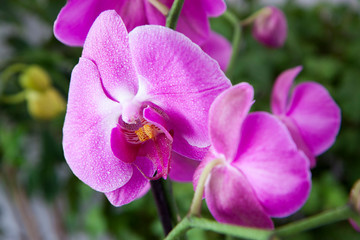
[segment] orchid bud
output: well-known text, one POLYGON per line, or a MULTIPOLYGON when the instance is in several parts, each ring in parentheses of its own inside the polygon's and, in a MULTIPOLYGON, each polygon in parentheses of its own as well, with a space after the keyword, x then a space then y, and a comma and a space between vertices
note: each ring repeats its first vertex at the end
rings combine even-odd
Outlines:
MULTIPOLYGON (((351 190, 350 194, 350 198, 349 202, 352 208, 360 215, 360 179, 356 181, 351 190)), ((350 223, 356 231, 360 232, 360 216, 349 219, 349 221, 350 223)))
POLYGON ((259 42, 267 47, 272 48, 276 48, 281 47, 284 43, 286 39, 287 33, 287 22, 285 16, 282 11, 277 8, 272 6, 269 6, 264 8, 255 20, 252 31, 253 37, 259 42))
POLYGON ((36 65, 31 65, 24 71, 20 77, 20 83, 23 88, 28 89, 39 91, 44 91, 48 88, 50 87, 51 82, 50 77, 45 70, 44 70, 40 67, 36 65))
POLYGON ((357 180, 357 181, 353 186, 350 193, 350 203, 351 205, 354 209, 356 211, 360 214, 360 180, 357 180))
POLYGON ((26 95, 27 101, 28 110, 31 116, 37 119, 47 120, 51 119, 55 117, 65 110, 66 104, 64 98, 60 94, 55 88, 50 87, 43 91, 28 90, 26 95))

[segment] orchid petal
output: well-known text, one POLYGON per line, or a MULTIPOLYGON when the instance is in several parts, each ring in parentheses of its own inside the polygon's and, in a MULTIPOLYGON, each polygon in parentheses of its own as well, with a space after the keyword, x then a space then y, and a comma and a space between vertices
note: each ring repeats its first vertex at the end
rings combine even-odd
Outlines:
POLYGON ((294 90, 287 116, 295 122, 299 129, 304 140, 315 155, 319 155, 325 151, 334 143, 340 127, 341 117, 340 109, 328 92, 322 85, 314 82, 307 82, 298 85, 294 90))
POLYGON ((176 30, 184 34, 190 38, 195 43, 200 45, 208 38, 210 31, 210 26, 209 22, 208 17, 205 11, 199 11, 199 9, 203 9, 203 4, 202 0, 194 0, 190 1, 184 1, 184 3, 180 18, 178 19, 177 28, 176 30))
MULTIPOLYGON (((143 96, 158 106, 165 111, 169 118, 170 128, 174 130, 174 138, 173 149, 178 153, 187 157, 196 158, 189 153, 194 152, 198 152, 196 148, 207 148, 210 144, 206 123, 208 120, 207 112, 211 103, 219 93, 228 88, 231 84, 219 67, 217 63, 206 54, 188 38, 181 34, 164 27, 158 26, 142 26, 133 30, 129 35, 131 52, 137 72, 142 76, 142 81, 146 94, 143 96), (182 143, 188 143, 187 146, 182 143)), ((203 151, 195 155, 203 156, 203 151)))
POLYGON ((73 46, 81 46, 83 45, 89 30, 95 20, 99 15, 102 12, 109 9, 114 9, 123 1, 105 0, 69 0, 65 6, 61 10, 55 21, 54 26, 54 34, 58 40, 68 45, 73 46))
POLYGON ((241 136, 238 158, 231 164, 244 173, 250 184, 253 188, 257 197, 268 214, 275 217, 284 217, 296 211, 305 203, 310 191, 311 179, 308 160, 302 152, 297 150, 297 148, 285 126, 278 119, 267 113, 261 112, 257 112, 249 115, 244 121, 241 136))
POLYGON ((203 8, 204 8, 208 16, 213 17, 217 17, 223 14, 226 10, 226 4, 224 0, 202 0, 203 4, 203 8))
POLYGON ((140 146, 139 144, 133 144, 128 142, 124 134, 122 129, 120 127, 116 127, 112 129, 111 136, 111 148, 113 152, 114 155, 120 160, 125 163, 131 163, 135 161, 139 150, 140 146))
POLYGON ((273 113, 277 115, 285 114, 288 108, 289 92, 295 78, 300 72, 302 70, 302 66, 297 66, 297 67, 287 70, 280 74, 276 80, 272 91, 271 102, 271 108, 273 113))
POLYGON ((214 101, 210 107, 209 116, 209 129, 211 141, 214 148, 217 152, 225 155, 226 160, 231 162, 234 158, 237 152, 237 147, 239 144, 241 130, 243 121, 247 115, 252 104, 254 91, 251 85, 244 82, 230 88, 221 93, 214 101))
POLYGON ((236 169, 227 165, 221 165, 213 168, 205 186, 205 192, 206 200, 209 210, 217 221, 224 223, 236 224, 250 227, 267 228, 273 228, 273 223, 262 207, 249 183, 244 175, 236 169))
POLYGON ((311 168, 315 167, 316 163, 316 159, 314 154, 307 144, 304 140, 299 129, 299 128, 293 120, 294 119, 292 119, 288 117, 282 117, 280 118, 287 128, 293 140, 297 146, 299 150, 304 151, 302 152, 306 155, 310 162, 310 166, 311 168))
POLYGON ((222 70, 224 71, 226 70, 230 60, 232 53, 232 46, 228 40, 221 35, 214 32, 211 32, 208 38, 201 46, 202 50, 204 51, 218 62, 222 70))
POLYGON ((108 99, 102 89, 99 73, 93 62, 84 58, 81 58, 78 65, 74 69, 71 78, 67 111, 63 131, 63 147, 66 160, 72 170, 76 176, 91 187, 98 191, 107 192, 114 190, 124 185, 132 177, 132 167, 124 163, 115 157, 111 149, 110 139, 112 128, 117 125, 117 121, 121 113, 121 106, 117 103, 108 99))
POLYGON ((170 178, 173 180, 180 182, 185 182, 192 181, 194 173, 196 169, 200 163, 200 161, 194 160, 183 156, 175 152, 172 152, 171 159, 170 174, 170 178))
POLYGON ((82 56, 93 61, 99 70, 103 85, 109 95, 114 99, 120 102, 122 102, 133 97, 138 92, 138 80, 132 61, 129 46, 128 32, 120 16, 113 10, 109 10, 100 14, 92 26, 85 42, 82 56))
MULTIPOLYGON (((106 196, 111 203, 115 206, 121 206, 127 204, 136 199, 141 197, 148 191, 149 187, 149 183, 148 179, 144 177, 140 171, 134 167, 132 176, 130 180, 123 186, 113 191, 105 193, 106 196)), ((154 172, 153 165, 148 159, 139 157, 135 162, 135 163, 141 170, 144 174, 148 175, 152 175, 154 172)))

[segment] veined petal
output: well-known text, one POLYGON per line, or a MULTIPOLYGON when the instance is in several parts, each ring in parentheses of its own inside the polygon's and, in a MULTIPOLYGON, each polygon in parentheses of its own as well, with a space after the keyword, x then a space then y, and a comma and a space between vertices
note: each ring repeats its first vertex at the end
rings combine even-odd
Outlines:
POLYGON ((209 210, 217 221, 224 223, 234 224, 251 227, 266 228, 273 229, 273 224, 270 218, 264 210, 257 198, 251 186, 244 175, 236 169, 228 165, 220 165, 213 168, 205 186, 205 197, 209 210))
POLYGON ((82 56, 92 60, 95 63, 99 70, 103 85, 109 95, 114 99, 120 102, 123 102, 133 97, 138 92, 138 79, 132 61, 129 45, 128 33, 124 24, 120 16, 113 10, 109 10, 100 14, 92 26, 86 39, 82 56))
POLYGON ((244 121, 241 136, 239 150, 237 159, 231 164, 242 171, 255 191, 257 197, 268 214, 274 217, 284 217, 298 210, 305 202, 310 192, 311 179, 309 168, 309 162, 303 153, 298 150, 285 126, 278 119, 267 113, 261 112, 257 112, 249 115, 244 121))
POLYGON ((196 169, 200 163, 200 161, 194 160, 183 156, 173 151, 171 156, 170 177, 172 180, 181 182, 185 182, 192 181, 194 173, 196 169))
MULTIPOLYGON (((106 193, 104 193, 113 206, 121 206, 127 204, 136 199, 142 197, 146 193, 149 188, 149 180, 144 177, 142 173, 133 165, 133 174, 130 180, 123 186, 113 191, 106 193)), ((154 169, 152 164, 147 158, 138 157, 135 163, 141 170, 144 174, 148 175, 152 175, 154 173, 154 169)))
POLYGON ((111 9, 115 9, 123 1, 105 0, 68 0, 66 5, 62 8, 54 24, 54 34, 58 40, 68 45, 73 46, 81 46, 83 45, 89 30, 93 23, 100 13, 106 10, 111 9))
MULTIPOLYGON (((226 78, 224 74, 220 69, 217 63, 206 54, 188 38, 181 34, 164 27, 158 26, 142 26, 133 30, 129 35, 131 52, 137 72, 141 76, 145 86, 144 87, 148 100, 162 108, 169 118, 170 129, 174 130, 174 139, 173 148, 175 152, 190 158, 196 158, 190 152, 197 152, 197 148, 207 148, 210 144, 207 128, 208 112, 210 105, 217 95, 231 85, 230 81, 226 78)), ((198 153, 203 156, 204 153, 198 153)))
POLYGON ((232 46, 228 40, 224 37, 221 35, 214 32, 211 32, 208 38, 201 46, 202 49, 213 58, 218 62, 222 70, 224 71, 226 70, 230 60, 232 53, 232 46))
POLYGON ((98 70, 94 63, 87 59, 81 58, 78 65, 74 69, 72 75, 70 84, 67 111, 63 131, 63 147, 66 160, 72 170, 76 176, 91 187, 98 191, 107 192, 114 190, 124 185, 132 177, 132 167, 124 163, 115 157, 111 149, 110 139, 112 128, 117 125, 117 120, 121 113, 121 105, 107 98, 103 90, 98 70))
POLYGON ((231 162, 236 155, 241 135, 242 124, 249 111, 253 101, 253 96, 254 92, 252 86, 249 84, 244 82, 230 88, 221 93, 214 101, 211 106, 209 113, 209 129, 211 141, 214 148, 218 153, 224 154, 227 161, 231 162))
POLYGON ((294 90, 289 109, 286 115, 294 121, 298 127, 301 134, 305 142, 315 155, 319 155, 328 149, 334 142, 340 128, 341 116, 340 109, 328 92, 322 85, 314 82, 306 82, 298 85, 294 90))
POLYGON ((297 67, 287 70, 280 74, 276 80, 272 91, 271 102, 271 108, 273 113, 277 115, 285 114, 288 108, 289 98, 289 92, 295 78, 300 72, 302 70, 302 66, 297 66, 297 67))

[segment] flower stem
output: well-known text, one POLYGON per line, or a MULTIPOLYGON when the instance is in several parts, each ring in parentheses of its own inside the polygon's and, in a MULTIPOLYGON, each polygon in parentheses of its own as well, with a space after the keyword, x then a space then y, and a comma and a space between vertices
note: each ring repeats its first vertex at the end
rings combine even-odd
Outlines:
POLYGON ((270 239, 272 235, 272 231, 260 229, 243 227, 232 225, 219 223, 215 221, 196 217, 192 216, 188 216, 183 219, 169 234, 164 240, 171 240, 183 234, 191 228, 200 228, 200 229, 213 231, 218 233, 230 235, 236 237, 248 239, 253 240, 266 240, 270 239))
POLYGON ((255 19, 261 15, 270 15, 272 11, 270 8, 266 7, 263 8, 255 12, 248 17, 243 20, 241 20, 240 24, 242 25, 240 26, 245 26, 249 25, 253 23, 255 19))
POLYGON ((233 26, 233 32, 232 43, 232 55, 226 73, 227 76, 231 79, 234 69, 237 57, 237 56, 241 41, 241 35, 242 29, 240 23, 239 25, 239 21, 235 15, 229 11, 226 11, 223 15, 233 26))
POLYGON ((0 102, 6 103, 9 104, 16 104, 24 101, 26 97, 26 91, 21 91, 21 92, 11 95, 0 96, 0 102))
POLYGON ((280 237, 292 235, 301 232, 329 224, 339 221, 348 219, 355 215, 354 211, 349 204, 341 207, 330 210, 324 212, 308 218, 285 225, 280 227, 275 230, 275 235, 280 237))
POLYGON ((204 190, 205 184, 208 177, 208 176, 213 168, 217 165, 223 163, 223 161, 219 159, 215 159, 207 164, 203 170, 198 181, 198 182, 194 195, 190 208, 189 215, 191 216, 193 215, 200 216, 202 201, 204 190))
POLYGON ((166 20, 166 27, 171 28, 171 29, 175 30, 177 25, 178 19, 184 3, 184 0, 175 0, 169 12, 168 16, 166 20))
POLYGON ((150 181, 151 187, 153 194, 157 207, 158 212, 163 228, 165 235, 166 236, 172 229, 174 224, 178 223, 177 222, 177 217, 175 205, 174 200, 172 197, 172 195, 169 191, 169 185, 167 188, 166 184, 171 184, 170 179, 169 181, 168 179, 166 183, 164 179, 157 179, 159 180, 150 181))

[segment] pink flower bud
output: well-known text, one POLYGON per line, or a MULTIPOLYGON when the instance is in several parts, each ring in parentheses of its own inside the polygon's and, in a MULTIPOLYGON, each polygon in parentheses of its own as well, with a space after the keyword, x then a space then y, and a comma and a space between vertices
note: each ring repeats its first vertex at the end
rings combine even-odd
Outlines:
POLYGON ((284 43, 286 39, 287 33, 287 23, 286 18, 282 11, 275 7, 270 6, 263 9, 262 13, 258 16, 254 22, 253 30, 252 32, 255 39, 264 45, 271 48, 276 48, 281 47, 284 43))

